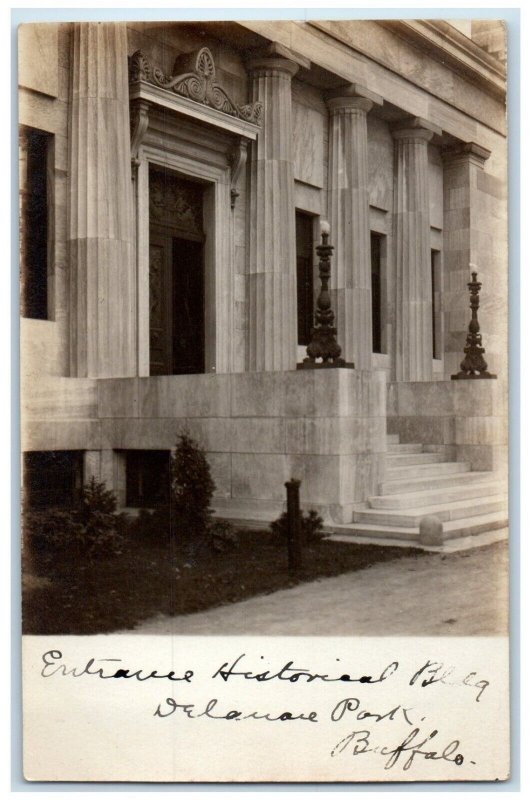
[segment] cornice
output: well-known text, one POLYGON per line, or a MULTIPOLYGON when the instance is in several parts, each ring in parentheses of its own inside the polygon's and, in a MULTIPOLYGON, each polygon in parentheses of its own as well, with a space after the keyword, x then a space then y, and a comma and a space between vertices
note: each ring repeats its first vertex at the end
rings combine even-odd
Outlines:
POLYGON ((429 55, 438 50, 446 66, 477 85, 497 99, 504 100, 506 95, 506 70, 504 65, 451 25, 443 20, 380 20, 377 24, 393 32, 411 44, 429 55))

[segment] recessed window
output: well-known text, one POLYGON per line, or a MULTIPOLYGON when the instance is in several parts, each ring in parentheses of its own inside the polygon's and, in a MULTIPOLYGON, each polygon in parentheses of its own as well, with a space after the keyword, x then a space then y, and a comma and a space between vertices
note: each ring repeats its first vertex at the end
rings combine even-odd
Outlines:
POLYGON ((49 166, 52 136, 37 129, 22 127, 20 131, 19 166, 20 202, 20 266, 21 288, 21 312, 23 317, 38 319, 49 319, 48 306, 49 237, 50 193, 49 166))
POLYGON ((371 232, 370 238, 371 248, 371 287, 372 309, 372 353, 384 353, 383 340, 383 325, 384 321, 383 308, 383 262, 385 243, 385 236, 379 233, 371 232))
POLYGON ((170 450, 160 451, 126 451, 126 506, 134 508, 153 508, 166 503, 169 497, 170 481, 170 450))
POLYGON ((432 339, 433 359, 442 359, 442 350, 441 341, 442 337, 441 322, 441 252, 432 248, 431 253, 431 276, 432 298, 432 339))
POLYGON ((313 263, 314 259, 313 236, 313 216, 296 210, 296 252, 297 274, 297 311, 298 333, 298 345, 309 345, 313 323, 314 302, 313 295, 313 263))
POLYGON ((28 452, 24 454, 24 501, 29 508, 70 507, 79 500, 83 482, 83 451, 42 451, 28 452))

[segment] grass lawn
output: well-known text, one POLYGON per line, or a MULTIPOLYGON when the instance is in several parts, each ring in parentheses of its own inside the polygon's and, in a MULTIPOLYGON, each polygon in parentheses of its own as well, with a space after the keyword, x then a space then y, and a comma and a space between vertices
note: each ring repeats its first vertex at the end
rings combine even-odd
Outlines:
POLYGON ((422 553, 416 549, 353 544, 323 540, 304 549, 304 568, 296 580, 288 575, 286 547, 269 531, 244 531, 239 533, 236 548, 222 553, 202 552, 195 557, 178 552, 168 543, 131 540, 120 556, 89 562, 78 559, 53 559, 45 563, 25 565, 23 585, 23 632, 27 634, 91 634, 124 631, 157 614, 177 615, 190 613, 242 600, 317 579, 363 569, 376 563, 422 553))

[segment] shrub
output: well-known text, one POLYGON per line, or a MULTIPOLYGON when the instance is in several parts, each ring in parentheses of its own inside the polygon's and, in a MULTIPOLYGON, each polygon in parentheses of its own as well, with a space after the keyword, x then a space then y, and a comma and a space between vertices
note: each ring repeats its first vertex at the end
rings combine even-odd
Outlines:
POLYGON ((212 511, 210 504, 215 488, 215 484, 211 477, 210 468, 203 449, 186 431, 182 431, 179 435, 174 453, 171 458, 171 512, 172 534, 180 534, 185 542, 197 542, 207 534, 211 520, 212 511))
MULTIPOLYGON (((302 511, 300 512, 301 524, 301 534, 303 543, 308 544, 313 544, 321 541, 329 535, 323 531, 323 521, 320 515, 313 508, 307 512, 306 517, 302 511)), ((288 536, 288 515, 285 510, 279 518, 270 524, 270 529, 283 540, 286 540, 288 536)))
POLYGON ((105 483, 98 483, 93 477, 90 482, 83 487, 79 502, 71 508, 54 508, 24 511, 23 524, 27 542, 32 554, 38 559, 48 560, 52 557, 84 558, 90 560, 101 557, 119 555, 124 542, 122 532, 126 524, 124 515, 115 515, 116 499, 113 493, 105 488, 105 483))
POLYGON ((238 543, 238 538, 233 526, 230 522, 222 520, 211 521, 208 531, 208 542, 211 549, 216 553, 223 553, 235 549, 238 543))

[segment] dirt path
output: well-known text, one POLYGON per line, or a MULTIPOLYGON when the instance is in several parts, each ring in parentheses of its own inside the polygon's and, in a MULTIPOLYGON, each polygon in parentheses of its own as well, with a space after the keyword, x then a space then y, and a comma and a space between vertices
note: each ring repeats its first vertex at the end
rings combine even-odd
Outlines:
POLYGON ((502 542, 473 550, 448 554, 430 554, 379 564, 365 570, 301 585, 269 595, 257 597, 232 605, 180 617, 156 617, 141 624, 134 632, 143 634, 222 635, 402 635, 502 635, 506 633, 508 549, 506 543, 502 542))

